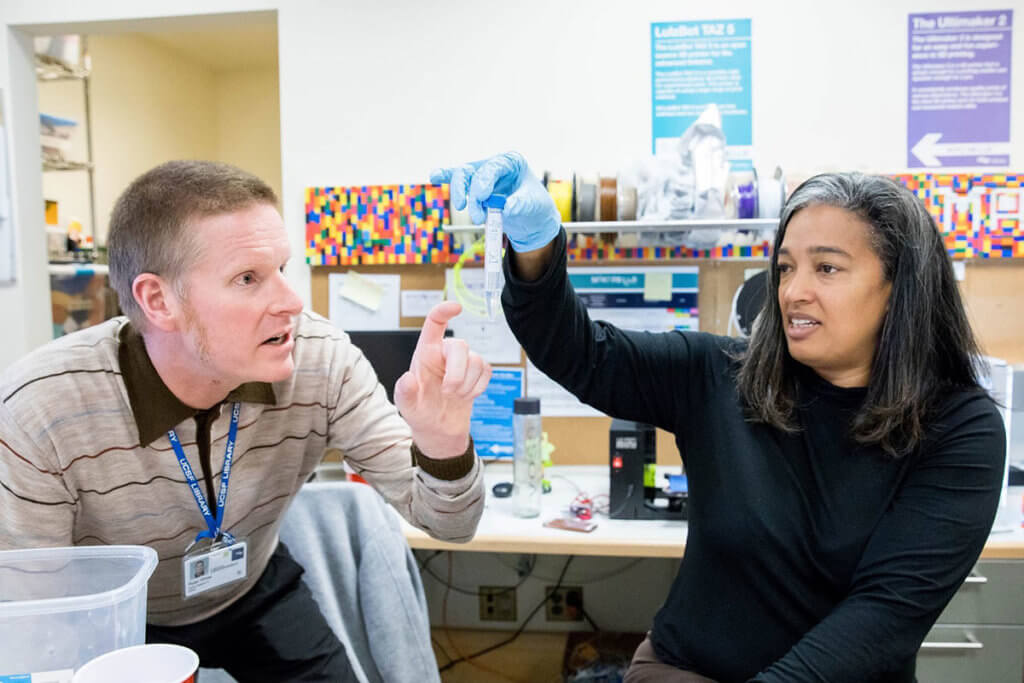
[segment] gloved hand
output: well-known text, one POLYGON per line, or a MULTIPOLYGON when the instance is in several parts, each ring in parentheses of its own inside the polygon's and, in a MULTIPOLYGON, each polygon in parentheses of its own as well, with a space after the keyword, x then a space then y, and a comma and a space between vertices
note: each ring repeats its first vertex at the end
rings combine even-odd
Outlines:
POLYGON ((550 243, 557 235, 561 224, 558 209, 546 189, 531 171, 522 155, 515 151, 452 168, 434 169, 430 175, 430 181, 435 184, 450 183, 452 208, 459 211, 468 206, 470 218, 474 224, 483 224, 487 215, 482 203, 493 194, 506 195, 506 202, 502 214, 504 231, 514 251, 523 252, 538 249, 550 243))

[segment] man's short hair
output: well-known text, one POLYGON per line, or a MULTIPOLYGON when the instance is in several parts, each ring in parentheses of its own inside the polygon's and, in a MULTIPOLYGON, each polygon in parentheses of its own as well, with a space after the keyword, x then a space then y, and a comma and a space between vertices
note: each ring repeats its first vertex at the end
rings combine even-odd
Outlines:
POLYGON ((138 329, 145 329, 145 317, 132 292, 133 282, 140 273, 153 273, 167 280, 180 294, 184 294, 182 276, 198 260, 199 249, 191 223, 197 219, 240 210, 257 203, 277 205, 278 199, 272 188, 254 175, 228 164, 218 162, 184 160, 165 162, 135 179, 118 199, 111 214, 108 244, 110 282, 118 295, 121 309, 138 329))

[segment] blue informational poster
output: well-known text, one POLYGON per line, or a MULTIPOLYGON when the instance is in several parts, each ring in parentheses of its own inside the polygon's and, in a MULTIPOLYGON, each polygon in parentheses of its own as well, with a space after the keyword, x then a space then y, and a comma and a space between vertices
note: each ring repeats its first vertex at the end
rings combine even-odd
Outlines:
POLYGON ((623 329, 656 332, 675 330, 699 331, 698 286, 699 268, 695 266, 617 266, 613 267, 569 267, 568 272, 570 281, 577 295, 586 307, 592 319, 609 322, 623 329))
POLYGON ((494 368, 491 379, 484 393, 476 398, 473 405, 470 430, 478 456, 485 458, 512 458, 514 445, 513 428, 513 416, 514 400, 522 396, 523 384, 523 370, 519 368, 494 368))
POLYGON ((652 152, 657 153, 660 148, 673 144, 710 103, 717 104, 722 116, 722 125, 728 146, 727 151, 733 171, 752 169, 751 19, 677 22, 651 23, 652 89, 652 152))

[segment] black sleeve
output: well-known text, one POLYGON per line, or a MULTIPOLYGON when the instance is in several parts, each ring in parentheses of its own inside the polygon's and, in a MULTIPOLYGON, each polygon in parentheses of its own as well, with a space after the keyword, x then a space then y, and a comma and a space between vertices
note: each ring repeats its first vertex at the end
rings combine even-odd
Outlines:
POLYGON ((586 403, 612 416, 640 421, 673 431, 681 408, 688 403, 688 393, 696 383, 689 381, 691 373, 704 373, 705 354, 715 345, 710 335, 674 332, 656 333, 623 330, 605 322, 591 320, 584 305, 576 295, 569 281, 566 266, 566 235, 563 229, 556 239, 554 255, 546 272, 534 282, 526 282, 516 277, 507 256, 505 262, 506 285, 502 297, 503 308, 512 331, 530 359, 539 369, 586 403))
POLYGON ((869 540, 844 599, 783 657, 752 680, 758 683, 828 682, 832 683, 870 681, 907 665, 917 652, 924 637, 971 570, 983 548, 995 516, 1002 482, 1006 449, 1004 424, 989 397, 976 394, 963 396, 941 416, 932 437, 923 442, 920 460, 910 471, 897 496, 869 540))

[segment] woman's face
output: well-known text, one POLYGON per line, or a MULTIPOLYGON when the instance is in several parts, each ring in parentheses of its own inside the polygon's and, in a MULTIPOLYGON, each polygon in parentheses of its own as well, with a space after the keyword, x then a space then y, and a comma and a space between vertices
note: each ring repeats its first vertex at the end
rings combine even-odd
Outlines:
POLYGON ((788 349, 791 356, 834 385, 846 387, 866 386, 891 291, 891 283, 884 278, 884 266, 869 243, 871 226, 848 210, 817 204, 800 210, 791 218, 777 256, 780 279, 778 297, 788 349))

